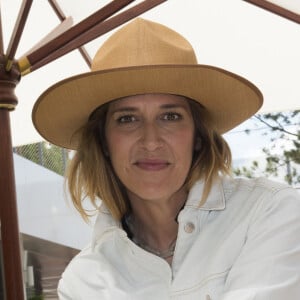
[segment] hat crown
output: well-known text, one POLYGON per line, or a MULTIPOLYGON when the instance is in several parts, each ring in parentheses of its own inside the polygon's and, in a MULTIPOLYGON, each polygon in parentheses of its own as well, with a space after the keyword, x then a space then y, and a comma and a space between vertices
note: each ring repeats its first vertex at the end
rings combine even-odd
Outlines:
POLYGON ((165 26, 160 24, 139 18, 133 21, 116 32, 103 44, 97 52, 93 60, 91 69, 94 71, 106 69, 151 65, 178 65, 197 64, 196 56, 190 43, 182 36, 176 32, 165 26))

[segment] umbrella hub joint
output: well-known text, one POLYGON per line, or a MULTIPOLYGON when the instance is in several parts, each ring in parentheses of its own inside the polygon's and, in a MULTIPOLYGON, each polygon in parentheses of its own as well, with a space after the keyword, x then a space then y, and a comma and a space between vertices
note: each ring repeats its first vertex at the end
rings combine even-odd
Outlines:
POLYGON ((7 67, 7 60, 5 56, 1 54, 0 59, 0 109, 14 110, 18 102, 17 98, 15 94, 15 88, 16 86, 19 82, 21 78, 21 75, 16 63, 13 63, 10 68, 8 72, 7 67))

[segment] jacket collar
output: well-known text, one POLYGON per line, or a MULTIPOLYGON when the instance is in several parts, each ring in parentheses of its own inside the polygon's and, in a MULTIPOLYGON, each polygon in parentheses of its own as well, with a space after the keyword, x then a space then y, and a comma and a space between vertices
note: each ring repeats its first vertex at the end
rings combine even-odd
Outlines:
MULTIPOLYGON (((217 179, 213 184, 210 192, 207 198, 205 203, 201 206, 199 206, 201 199, 204 187, 204 182, 201 180, 195 183, 191 189, 189 193, 187 201, 185 207, 192 207, 196 209, 209 211, 210 210, 225 210, 225 198, 224 185, 227 180, 217 179)), ((119 221, 115 221, 106 207, 103 203, 102 203, 99 209, 99 213, 96 219, 93 232, 92 247, 94 247, 102 235, 106 232, 111 231, 117 229, 115 228, 121 229, 122 227, 119 221)))

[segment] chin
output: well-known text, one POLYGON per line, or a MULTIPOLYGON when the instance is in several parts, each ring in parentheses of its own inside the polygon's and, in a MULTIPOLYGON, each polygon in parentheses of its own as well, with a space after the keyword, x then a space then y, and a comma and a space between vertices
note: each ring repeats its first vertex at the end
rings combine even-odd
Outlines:
POLYGON ((148 184, 143 184, 138 186, 136 186, 130 191, 138 197, 142 199, 148 200, 165 199, 169 198, 173 195, 179 190, 181 186, 168 183, 158 182, 160 183, 152 184, 154 183, 148 184))

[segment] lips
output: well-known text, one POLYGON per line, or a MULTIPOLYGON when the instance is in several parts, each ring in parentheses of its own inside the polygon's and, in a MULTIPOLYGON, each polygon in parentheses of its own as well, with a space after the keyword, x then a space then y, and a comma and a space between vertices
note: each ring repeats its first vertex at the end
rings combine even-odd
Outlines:
POLYGON ((159 171, 167 168, 170 164, 168 161, 159 159, 142 159, 135 162, 134 165, 139 168, 146 171, 159 171))

